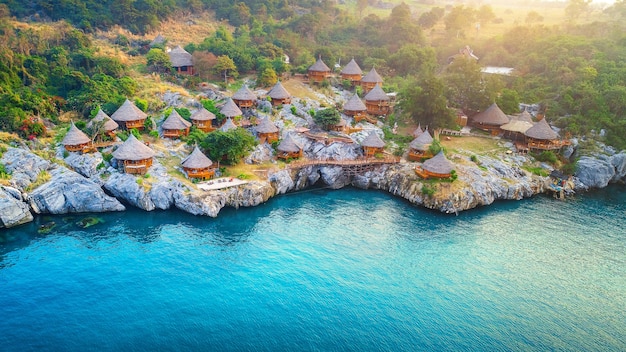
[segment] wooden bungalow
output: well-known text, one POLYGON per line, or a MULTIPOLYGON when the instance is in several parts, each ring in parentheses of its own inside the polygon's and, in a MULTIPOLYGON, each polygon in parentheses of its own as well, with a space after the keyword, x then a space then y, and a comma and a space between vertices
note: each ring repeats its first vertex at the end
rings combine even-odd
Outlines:
POLYGON ((421 166, 417 166, 415 170, 416 174, 422 178, 426 179, 431 178, 449 178, 452 176, 452 172, 454 168, 452 163, 446 158, 441 150, 437 155, 430 159, 424 161, 421 166))
POLYGON ((241 109, 236 105, 232 98, 228 98, 225 104, 220 108, 220 112, 225 116, 228 118, 232 119, 243 116, 243 113, 241 109))
POLYGON ((82 152, 89 149, 92 143, 92 140, 86 134, 76 127, 72 120, 69 129, 67 133, 61 143, 67 151, 72 152, 82 152))
POLYGON ((135 128, 140 130, 144 128, 144 123, 148 115, 135 106, 136 105, 127 99, 111 116, 111 120, 112 119, 122 127, 128 130, 135 128))
POLYGON ((262 142, 267 141, 265 142, 271 143, 279 140, 279 128, 273 123, 271 121, 269 117, 262 119, 256 128, 259 140, 262 142))
POLYGON ((254 104, 257 98, 255 94, 244 84, 232 97, 234 103, 241 109, 246 109, 254 107, 254 104))
POLYGON ((409 146, 409 150, 408 159, 411 161, 419 161, 425 158, 433 157, 428 148, 433 144, 433 139, 428 130, 426 130, 422 133, 411 142, 409 146))
POLYGON ((119 125, 113 120, 103 111, 100 108, 96 116, 85 126, 90 129, 95 128, 100 128, 101 132, 109 137, 113 138, 119 125))
POLYGON ((414 130, 412 134, 415 138, 419 137, 423 132, 424 134, 424 130, 422 130, 421 125, 422 124, 418 124, 418 127, 414 130))
POLYGON ((527 138, 527 142, 529 150, 538 150, 542 151, 547 150, 558 150, 564 145, 555 131, 549 125, 545 118, 543 118, 536 123, 524 133, 527 138))
POLYGON ((319 83, 331 76, 331 70, 323 61, 320 56, 316 62, 308 68, 308 75, 309 81, 315 83, 319 83))
POLYGON ((367 137, 365 137, 361 143, 361 145, 363 148, 363 152, 365 157, 373 157, 377 154, 383 152, 385 144, 383 140, 380 138, 376 132, 372 131, 367 137))
POLYGON ((166 38, 160 34, 159 34, 150 42, 149 46, 152 47, 158 46, 162 46, 165 44, 166 40, 166 38))
POLYGON ((390 98, 386 94, 382 89, 380 85, 376 84, 373 89, 369 91, 364 98, 366 107, 368 113, 374 115, 383 115, 385 116, 391 112, 390 98))
POLYGON ((191 154, 181 162, 181 166, 186 173, 189 178, 205 179, 209 179, 213 177, 215 173, 215 169, 212 165, 213 163, 206 155, 201 152, 197 146, 196 146, 191 154))
POLYGON ((343 113, 349 116, 354 117, 357 122, 367 113, 367 108, 356 92, 343 106, 343 113))
POLYGON ((213 122, 216 118, 215 114, 214 114, 203 107, 193 113, 190 118, 193 126, 204 132, 210 132, 215 130, 215 127, 213 126, 213 122))
POLYGON ((509 122, 509 119, 505 113, 498 107, 496 103, 494 103, 485 110, 478 113, 474 115, 471 119, 474 127, 490 132, 493 136, 499 134, 501 130, 499 127, 509 122))
POLYGON ((277 158, 282 159, 294 158, 298 158, 302 156, 302 148, 296 143, 291 134, 287 134, 278 146, 277 149, 277 158))
POLYGON ((513 116, 508 123, 504 124, 499 128, 504 131, 505 135, 514 140, 525 140, 525 132, 533 126, 532 120, 524 116, 518 115, 520 116, 513 116))
POLYGON ((365 75, 360 81, 361 87, 363 88, 364 92, 368 92, 373 89, 377 85, 382 86, 383 81, 381 77, 373 67, 372 70, 365 75))
POLYGON ((362 77, 362 70, 353 58, 342 70, 340 74, 342 80, 349 80, 353 85, 361 81, 362 77))
POLYGON ((192 123, 188 121, 181 117, 179 113, 173 108, 172 111, 168 117, 163 123, 161 127, 163 131, 163 137, 170 138, 177 138, 181 136, 187 136, 192 125, 192 123))
POLYGON ((274 106, 286 104, 291 104, 291 96, 289 92, 283 86, 279 80, 268 93, 268 96, 270 96, 273 107, 274 106))
POLYGON ((168 53, 172 66, 178 74, 194 75, 195 73, 192 57, 192 55, 181 47, 177 46, 168 53))
POLYGON ((152 166, 155 153, 152 149, 140 141, 130 132, 128 139, 112 153, 114 158, 123 165, 125 173, 132 174, 145 174, 150 167, 152 166))
POLYGON ((331 125, 328 126, 328 130, 338 132, 345 132, 347 128, 348 125, 346 121, 342 118, 341 117, 339 121, 337 124, 331 125))
POLYGON ((237 125, 235 125, 231 118, 227 118, 225 122, 219 129, 220 131, 225 132, 230 131, 228 130, 236 129, 237 127, 237 125))

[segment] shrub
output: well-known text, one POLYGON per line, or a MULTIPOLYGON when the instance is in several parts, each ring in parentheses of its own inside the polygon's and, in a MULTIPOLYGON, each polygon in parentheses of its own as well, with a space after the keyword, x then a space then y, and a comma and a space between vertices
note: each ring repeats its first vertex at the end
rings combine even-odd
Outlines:
POLYGON ((81 130, 84 130, 86 126, 86 122, 81 120, 77 121, 76 120, 75 125, 76 127, 81 130))
POLYGON ((479 162, 478 161, 478 159, 476 155, 471 155, 470 160, 475 163, 479 162))
POLYGON ((156 138, 160 137, 159 136, 159 135, 158 131, 154 130, 153 130, 149 132, 149 136, 156 138))
POLYGON ((69 156, 69 152, 66 150, 64 150, 63 153, 63 158, 67 158, 69 156))
POLYGON ((10 178, 10 174, 7 172, 4 164, 0 163, 0 179, 8 179, 10 178))
POLYGON ((292 114, 295 115, 296 115, 297 111, 297 108, 296 107, 292 105, 290 109, 292 114))
POLYGON ((111 153, 102 153, 103 160, 108 163, 112 160, 113 156, 111 153))
POLYGON ((550 151, 544 151, 539 154, 533 154, 536 160, 543 162, 548 162, 552 164, 556 163, 558 159, 558 158, 554 152, 550 151))
POLYGON ((121 130, 123 131, 119 131, 115 134, 123 141, 125 141, 127 140, 129 135, 127 131, 121 130))
POLYGON ((135 104, 141 111, 146 112, 148 107, 148 101, 146 100, 137 98, 136 100, 135 98, 135 104))
POLYGON ((562 173, 566 175, 574 175, 576 172, 578 168, 578 160, 574 160, 576 161, 562 165, 561 170, 562 173))
POLYGON ((424 184, 421 190, 424 195, 428 197, 432 197, 435 194, 436 190, 434 187, 426 184, 424 184))
POLYGON ((98 164, 96 168, 96 170, 99 170, 105 167, 105 163, 103 162, 102 162, 98 164))

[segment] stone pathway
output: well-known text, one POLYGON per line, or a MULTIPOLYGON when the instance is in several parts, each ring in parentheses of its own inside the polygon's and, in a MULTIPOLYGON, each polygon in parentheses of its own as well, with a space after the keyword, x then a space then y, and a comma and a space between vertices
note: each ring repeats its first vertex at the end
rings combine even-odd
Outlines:
POLYGON ((248 183, 248 181, 238 179, 238 178, 223 177, 221 178, 215 179, 208 181, 202 182, 197 185, 200 189, 207 191, 221 189, 240 185, 248 183))

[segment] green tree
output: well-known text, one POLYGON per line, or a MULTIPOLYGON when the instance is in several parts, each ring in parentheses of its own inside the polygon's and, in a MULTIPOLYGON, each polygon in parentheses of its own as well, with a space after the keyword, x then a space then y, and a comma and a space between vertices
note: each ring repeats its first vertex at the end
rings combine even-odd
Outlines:
POLYGON ((171 67, 171 62, 168 54, 164 52, 164 50, 157 48, 152 48, 146 55, 148 69, 154 72, 168 72, 171 67))
POLYGON ((476 18, 482 23, 480 24, 485 24, 492 21, 496 18, 496 16, 491 5, 482 5, 478 10, 476 13, 476 18))
POLYGON ((398 75, 404 76, 407 75, 430 72, 434 72, 437 66, 436 55, 435 50, 431 47, 426 47, 413 44, 406 44, 400 48, 397 52, 390 56, 387 61, 390 67, 394 69, 398 75))
POLYGON ((275 71, 270 67, 266 67, 261 73, 257 79, 257 85, 263 87, 267 87, 272 86, 276 83, 278 79, 275 71))
POLYGON ((326 108, 316 112, 314 118, 315 123, 326 128, 331 125, 334 125, 340 122, 341 117, 339 112, 334 108, 326 108))
POLYGON ((217 57, 217 61, 213 69, 217 74, 223 74, 225 83, 227 81, 228 73, 231 73, 231 75, 236 76, 238 75, 236 66, 233 60, 229 57, 225 55, 221 55, 217 57))
POLYGON ((565 9, 565 15, 569 20, 574 21, 580 17, 583 13, 588 13, 590 4, 591 4, 592 0, 569 0, 568 4, 565 9))
POLYGON ((432 128, 452 128, 455 124, 455 115, 453 110, 447 107, 448 103, 444 93, 444 82, 432 73, 417 80, 409 80, 400 91, 399 98, 399 105, 405 117, 409 118, 423 126, 427 125, 432 128))
POLYGON ((453 106, 463 109, 467 113, 471 114, 485 108, 495 101, 496 94, 499 88, 497 78, 493 77, 483 77, 479 64, 471 58, 457 57, 451 64, 447 66, 442 78, 445 84, 446 90, 446 96, 453 106))
POLYGON ((249 152, 253 149, 256 144, 255 138, 247 131, 241 128, 237 128, 225 132, 219 131, 215 131, 207 134, 203 142, 201 142, 201 147, 206 150, 209 156, 213 160, 221 160, 225 164, 232 165, 236 164, 249 152))
POLYGON ((447 31, 452 34, 458 37, 462 36, 463 32, 472 25, 475 21, 476 15, 475 10, 469 7, 464 7, 462 4, 457 6, 453 7, 451 11, 444 17, 444 21, 447 31))
POLYGON ((518 93, 514 90, 505 88, 500 93, 496 100, 496 103, 505 114, 510 114, 519 113, 519 108, 520 98, 518 93))

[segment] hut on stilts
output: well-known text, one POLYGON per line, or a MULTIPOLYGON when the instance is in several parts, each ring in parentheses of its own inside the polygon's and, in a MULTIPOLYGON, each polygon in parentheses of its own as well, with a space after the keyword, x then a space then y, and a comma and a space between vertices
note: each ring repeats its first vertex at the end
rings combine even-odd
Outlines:
POLYGON ((136 129, 140 130, 144 129, 144 124, 147 118, 147 114, 139 109, 135 104, 130 101, 131 100, 126 99, 124 103, 111 115, 111 119, 112 119, 122 127, 128 130, 132 129, 136 129))
POLYGON ((320 55, 317 61, 312 65, 308 69, 308 75, 309 81, 315 83, 319 83, 325 80, 331 76, 331 70, 322 60, 320 55))
POLYGON ((438 178, 443 179, 452 177, 452 172, 454 168, 453 164, 446 158, 442 151, 441 151, 432 158, 425 161, 421 166, 417 166, 415 170, 416 174, 422 178, 426 179, 431 178, 438 178))
POLYGON ((256 130, 259 139, 261 143, 268 142, 266 143, 271 143, 279 140, 279 128, 273 123, 271 121, 269 117, 261 120, 261 122, 257 125, 256 130))
POLYGON ((111 139, 115 138, 117 128, 120 126, 113 120, 103 111, 100 108, 95 117, 88 123, 87 123, 86 127, 93 130, 95 128, 100 131, 93 131, 97 133, 96 139, 101 141, 106 137, 105 136, 111 139))
POLYGON ((213 122, 216 118, 215 114, 214 114, 203 107, 193 113, 190 118, 193 126, 204 132, 210 132, 215 130, 215 127, 213 126, 213 122))
POLYGON ((491 135, 498 135, 501 131, 500 126, 501 126, 509 122, 509 119, 505 113, 498 107, 496 103, 491 104, 487 109, 476 114, 471 118, 474 127, 490 132, 491 135))
POLYGON ((352 116, 356 122, 361 121, 366 116, 367 108, 356 92, 343 106, 343 113, 349 116, 352 116))
POLYGON ((365 76, 361 78, 360 82, 361 86, 366 93, 373 89, 377 85, 382 86, 383 82, 383 81, 382 77, 378 74, 374 67, 365 76))
POLYGON ((274 106, 286 104, 291 104, 291 95, 284 87, 279 80, 268 93, 268 95, 271 99, 272 105, 274 106))
POLYGON ((350 81, 353 86, 361 82, 362 76, 362 70, 353 58, 345 67, 344 67, 340 73, 341 79, 350 81))
POLYGON ((302 148, 296 143, 291 134, 287 134, 277 147, 277 158, 281 159, 298 158, 302 156, 302 148))
POLYGON ((92 144, 92 139, 74 125, 72 120, 69 129, 61 143, 67 151, 72 152, 84 152, 89 151, 92 144))
POLYGON ((195 73, 192 55, 180 46, 177 46, 168 53, 169 55, 172 66, 178 74, 194 75, 195 73))
POLYGON ((213 177, 215 173, 215 169, 213 166, 213 162, 203 153, 200 150, 196 145, 193 152, 186 158, 181 162, 181 166, 189 178, 202 179, 209 179, 213 177))
POLYGON ((368 113, 372 115, 381 115, 386 116, 391 112, 391 108, 390 99, 387 95, 382 89, 380 85, 376 84, 373 89, 368 92, 364 97, 367 110, 368 113))
POLYGON ((420 161, 425 158, 433 157, 429 149, 433 142, 434 141, 428 130, 424 131, 409 144, 409 148, 408 160, 413 161, 420 161))
POLYGON ((366 158, 373 157, 377 154, 379 154, 383 152, 385 144, 383 140, 380 138, 376 132, 372 131, 367 137, 365 137, 361 143, 363 150, 364 155, 366 158))
POLYGON ((163 123, 161 127, 163 131, 163 137, 170 138, 177 138, 181 136, 187 136, 192 125, 192 123, 186 120, 173 108, 172 111, 168 117, 163 123))
POLYGON ((145 174, 150 167, 152 166, 155 153, 152 149, 141 142, 130 132, 128 139, 112 153, 114 158, 123 165, 124 172, 130 174, 145 174))
POLYGON ((559 150, 565 143, 559 139, 558 135, 550 126, 544 117, 536 123, 524 133, 527 139, 528 148, 531 150, 543 151, 552 150, 559 150))
POLYGON ((249 89, 247 85, 243 85, 232 97, 232 99, 237 106, 241 109, 246 109, 253 108, 255 102, 257 98, 255 94, 249 89))

